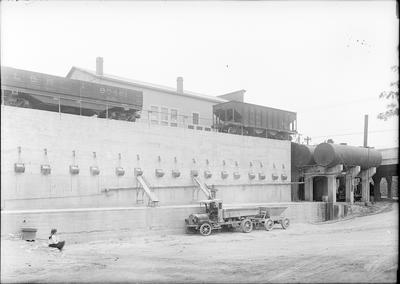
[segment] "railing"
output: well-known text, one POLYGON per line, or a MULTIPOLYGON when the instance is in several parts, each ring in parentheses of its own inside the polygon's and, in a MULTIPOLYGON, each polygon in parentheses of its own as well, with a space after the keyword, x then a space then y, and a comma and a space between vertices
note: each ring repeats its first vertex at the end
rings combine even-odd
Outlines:
MULTIPOLYGON (((168 109, 168 112, 143 109, 137 111, 140 117, 132 115, 122 116, 115 115, 114 108, 121 108, 126 110, 130 109, 137 110, 138 106, 112 102, 101 102, 90 99, 83 98, 79 99, 68 98, 59 94, 44 94, 40 92, 18 89, 9 88, 5 90, 1 89, 1 104, 5 105, 5 96, 10 96, 15 99, 20 96, 16 94, 26 94, 41 97, 48 103, 37 107, 33 106, 19 105, 13 105, 17 106, 50 111, 61 113, 65 113, 86 116, 98 117, 101 119, 113 119, 128 120, 135 123, 142 123, 151 126, 156 125, 170 127, 175 127, 195 130, 200 131, 218 132, 218 129, 214 128, 216 120, 213 120, 212 108, 210 106, 210 117, 204 117, 199 115, 189 114, 179 114, 168 109)), ((237 134, 242 135, 246 135, 245 131, 237 134)))
MULTIPOLYGON (((137 109, 137 106, 112 102, 101 102, 89 99, 73 99, 57 94, 45 94, 33 91, 27 91, 24 93, 25 90, 16 90, 14 94, 12 89, 1 89, 1 104, 5 106, 5 97, 9 96, 16 100, 18 94, 26 94, 41 97, 47 102, 47 105, 36 106, 18 105, 17 101, 10 104, 10 99, 8 105, 27 108, 39 109, 49 111, 87 116, 113 119, 113 108, 133 109, 137 109), (99 117, 96 113, 102 113, 99 117)), ((158 125, 172 127, 177 127, 202 131, 216 131, 212 129, 213 119, 200 116, 193 117, 192 113, 189 115, 167 112, 157 111, 145 109, 142 109, 137 112, 141 116, 136 119, 135 123, 139 123, 148 124, 149 126, 158 125)))

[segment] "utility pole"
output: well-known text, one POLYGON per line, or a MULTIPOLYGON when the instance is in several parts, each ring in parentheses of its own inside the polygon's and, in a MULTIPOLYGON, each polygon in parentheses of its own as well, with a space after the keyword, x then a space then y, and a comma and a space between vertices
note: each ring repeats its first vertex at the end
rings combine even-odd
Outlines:
POLYGON ((310 140, 311 142, 311 137, 307 136, 304 140, 306 141, 307 145, 309 145, 310 140))
POLYGON ((368 147, 368 115, 365 115, 364 118, 364 142, 363 146, 366 147, 368 147))
POLYGON ((301 137, 302 135, 298 133, 297 139, 297 143, 299 143, 300 145, 301 137))

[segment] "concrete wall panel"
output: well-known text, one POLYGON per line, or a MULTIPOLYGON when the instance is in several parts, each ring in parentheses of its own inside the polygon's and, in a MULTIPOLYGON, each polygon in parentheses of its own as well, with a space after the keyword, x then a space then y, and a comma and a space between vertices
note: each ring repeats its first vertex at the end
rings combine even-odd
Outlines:
MULTIPOLYGON (((134 168, 140 167, 163 205, 174 204, 191 204, 193 200, 194 185, 189 172, 194 169, 198 170, 202 180, 205 169, 211 171, 213 176, 205 181, 208 185, 214 185, 218 189, 217 196, 229 202, 290 202, 290 185, 281 180, 273 181, 271 175, 285 173, 290 181, 290 142, 260 138, 161 126, 151 126, 147 124, 108 120, 5 106, 2 106, 1 122, 2 139, 1 143, 2 165, 2 209, 13 210, 19 209, 70 208, 106 206, 144 206, 136 203, 136 191, 137 183, 134 177, 134 168), (249 180, 248 174, 250 170, 256 173, 263 172, 266 176, 266 180, 249 180), (14 162, 25 162, 25 173, 14 173, 14 162), (51 174, 47 176, 40 174, 40 164, 51 164, 51 174), (89 168, 94 165, 100 167, 100 176, 90 176, 89 168), (70 175, 69 165, 78 165, 80 170, 79 175, 70 175), (119 165, 125 169, 125 175, 117 178, 115 170, 119 165), (154 170, 158 168, 164 169, 165 175, 161 178, 156 177, 154 170), (172 169, 179 169, 182 175, 178 178, 173 178, 171 174, 172 169), (104 193, 104 188, 131 188, 104 193), (221 179, 221 173, 225 169, 229 174, 228 179, 221 179), (232 178, 234 170, 241 174, 240 180, 232 178), (19 154, 17 148, 22 147, 19 154), (47 156, 43 153, 47 148, 47 156), (92 153, 96 151, 96 159, 92 153)), ((200 191, 198 199, 205 199, 200 191)))
MULTIPOLYGON (((51 228, 57 228, 60 234, 70 234, 112 231, 114 235, 122 231, 131 231, 132 233, 151 230, 174 230, 183 233, 184 227, 184 219, 194 212, 202 212, 203 209, 196 205, 188 205, 184 206, 176 206, 149 208, 140 207, 136 208, 103 208, 89 209, 67 210, 15 211, 1 212, 1 233, 3 237, 9 234, 21 233, 21 228, 28 227, 37 229, 37 237, 40 239, 47 239, 51 228)), ((297 203, 263 204, 262 203, 241 205, 242 206, 286 206, 288 207, 284 214, 293 223, 316 222, 325 221, 326 216, 326 203, 314 202, 297 203)), ((226 207, 238 207, 238 205, 232 204, 227 204, 226 207)), ((90 235, 84 234, 86 241, 90 235)), ((102 238, 98 234, 97 238, 102 238)), ((69 236, 68 241, 72 240, 69 236)))

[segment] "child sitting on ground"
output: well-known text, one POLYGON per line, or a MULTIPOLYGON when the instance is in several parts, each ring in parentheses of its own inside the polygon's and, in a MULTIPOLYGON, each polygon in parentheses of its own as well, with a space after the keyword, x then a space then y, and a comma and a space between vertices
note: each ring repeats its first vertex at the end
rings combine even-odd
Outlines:
POLYGON ((63 248, 65 244, 65 241, 61 241, 61 242, 58 241, 58 237, 56 235, 57 231, 56 229, 52 229, 51 231, 51 235, 49 237, 49 247, 57 248, 61 251, 63 248))

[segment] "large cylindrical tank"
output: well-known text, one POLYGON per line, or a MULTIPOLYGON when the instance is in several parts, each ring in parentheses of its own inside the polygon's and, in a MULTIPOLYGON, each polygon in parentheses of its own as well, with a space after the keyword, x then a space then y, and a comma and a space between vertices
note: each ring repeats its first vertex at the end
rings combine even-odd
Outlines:
POLYGON ((344 145, 340 145, 329 143, 321 143, 315 148, 314 155, 315 162, 319 165, 331 167, 340 164, 347 166, 359 166, 363 169, 367 169, 372 167, 376 167, 380 165, 382 160, 382 156, 380 152, 374 149, 370 148, 359 147, 344 145))
POLYGON ((295 143, 291 142, 291 157, 292 165, 296 167, 300 167, 310 165, 314 165, 315 163, 313 155, 316 146, 312 146, 295 143))

